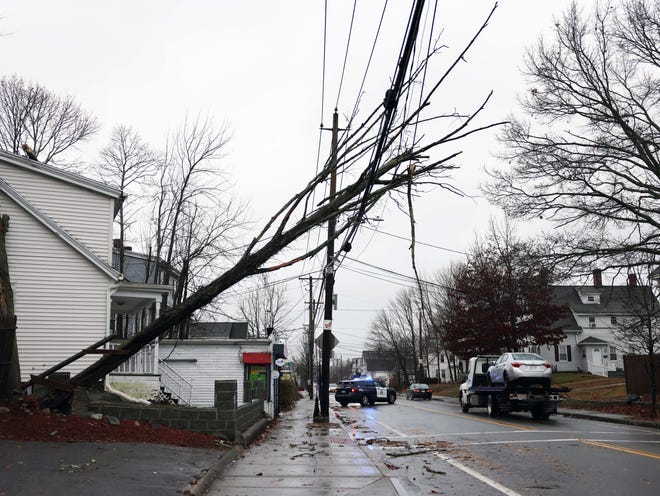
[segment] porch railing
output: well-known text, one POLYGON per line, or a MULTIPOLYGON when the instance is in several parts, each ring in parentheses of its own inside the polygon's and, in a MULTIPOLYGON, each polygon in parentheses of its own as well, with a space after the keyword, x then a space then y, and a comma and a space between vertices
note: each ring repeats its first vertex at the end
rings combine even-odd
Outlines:
MULTIPOLYGON (((157 346, 155 342, 152 342, 120 365, 115 371, 116 373, 131 374, 154 374, 158 373, 156 369, 156 362, 155 358, 157 351, 157 346)), ((114 349, 119 347, 121 345, 113 343, 109 346, 114 349)))
POLYGON ((192 383, 179 374, 163 361, 159 359, 158 362, 158 367, 161 377, 161 386, 164 387, 166 391, 170 393, 183 404, 190 405, 192 397, 192 383))
POLYGON ((608 369, 609 371, 608 365, 598 364, 593 363, 595 362, 587 361, 587 371, 592 374, 601 376, 606 377, 608 376, 608 369))

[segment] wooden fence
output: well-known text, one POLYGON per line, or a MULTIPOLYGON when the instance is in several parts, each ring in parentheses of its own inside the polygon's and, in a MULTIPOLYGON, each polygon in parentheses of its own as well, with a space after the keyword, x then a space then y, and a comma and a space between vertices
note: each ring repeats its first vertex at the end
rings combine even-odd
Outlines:
MULTIPOLYGON (((648 356, 642 355, 624 355, 624 365, 626 386, 627 394, 650 394, 651 390, 650 378, 647 367, 649 365, 648 356)), ((660 389, 660 353, 654 356, 656 387, 660 389)))

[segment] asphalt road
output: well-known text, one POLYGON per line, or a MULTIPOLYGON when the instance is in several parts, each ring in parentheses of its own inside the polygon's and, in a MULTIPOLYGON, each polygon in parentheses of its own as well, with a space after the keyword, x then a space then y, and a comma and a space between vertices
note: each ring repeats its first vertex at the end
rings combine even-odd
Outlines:
POLYGON ((552 415, 548 421, 534 421, 529 413, 518 413, 496 418, 488 418, 485 409, 474 409, 466 414, 461 412, 457 404, 436 401, 408 400, 400 397, 394 405, 380 404, 364 408, 352 404, 346 408, 333 404, 339 419, 351 429, 351 436, 368 449, 371 456, 386 464, 408 494, 494 495, 557 496, 615 495, 656 496, 660 488, 660 430, 650 429, 552 415))
POLYGON ((0 440, 0 495, 58 496, 71 495, 100 496, 117 495, 162 496, 169 495, 174 496, 186 493, 203 472, 217 462, 221 454, 218 450, 211 450, 139 443, 100 443, 82 442, 68 443, 26 442, 10 440, 0 440))

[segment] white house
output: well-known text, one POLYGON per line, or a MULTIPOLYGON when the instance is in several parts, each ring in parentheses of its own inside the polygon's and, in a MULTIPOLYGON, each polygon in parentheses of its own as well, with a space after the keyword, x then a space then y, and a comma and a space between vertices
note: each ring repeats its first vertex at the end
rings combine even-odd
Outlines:
MULTIPOLYGON (((110 317, 111 296, 117 289, 122 276, 111 267, 113 218, 121 201, 121 192, 103 184, 60 169, 0 151, 0 212, 10 216, 9 230, 6 239, 10 276, 14 295, 17 320, 17 341, 22 381, 42 372, 107 336, 110 317)), ((98 355, 88 355, 62 369, 73 375, 97 359, 98 355)))
MULTIPOLYGON (((133 333, 151 321, 158 313, 162 295, 171 290, 171 286, 128 280, 113 267, 113 219, 122 200, 121 192, 104 184, 61 169, 0 151, 0 213, 9 215, 10 221, 6 240, 10 275, 14 297, 17 326, 16 332, 21 380, 26 381, 33 375, 38 375, 116 332, 114 324, 116 314, 131 315, 132 319, 123 327, 133 333)), ((155 379, 157 389, 157 351, 152 345, 127 361, 120 369, 148 369, 155 379)), ((99 355, 90 353, 59 370, 73 376, 98 359, 99 355)))
POLYGON ((603 285, 600 271, 594 271, 594 280, 592 286, 553 286, 553 303, 565 305, 570 309, 567 318, 558 323, 563 327, 565 337, 559 344, 552 347, 534 347, 529 350, 540 354, 559 371, 584 371, 603 376, 607 376, 623 370, 623 353, 628 351, 617 335, 617 330, 620 324, 628 319, 635 318, 635 305, 646 298, 654 298, 649 287, 637 285, 637 279, 630 275, 627 285, 603 285))
POLYGON ((251 402, 257 396, 264 400, 264 409, 269 416, 274 416, 274 390, 273 385, 276 378, 272 342, 268 339, 247 339, 247 322, 215 322, 193 324, 190 329, 189 338, 180 340, 165 339, 160 342, 158 351, 160 356, 161 374, 174 374, 169 383, 180 383, 183 396, 189 395, 189 403, 194 406, 210 406, 214 404, 215 380, 235 380, 237 388, 236 406, 251 402))

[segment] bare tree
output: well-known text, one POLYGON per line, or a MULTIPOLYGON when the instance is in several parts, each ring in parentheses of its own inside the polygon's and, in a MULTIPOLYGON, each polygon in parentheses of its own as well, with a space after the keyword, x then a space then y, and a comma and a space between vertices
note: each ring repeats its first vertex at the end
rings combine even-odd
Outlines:
POLYGON ((423 355, 428 355, 424 347, 425 342, 423 338, 424 334, 422 325, 423 319, 419 302, 419 294, 417 290, 412 288, 406 288, 399 291, 393 300, 388 304, 387 308, 379 312, 371 325, 371 350, 390 353, 396 360, 403 381, 408 385, 413 379, 420 381, 424 380, 419 366, 423 359, 423 355), (414 373, 415 377, 410 376, 414 373))
MULTIPOLYGON (((217 129, 211 118, 198 116, 193 119, 187 118, 177 131, 168 136, 164 157, 154 177, 152 188, 153 221, 150 242, 155 246, 154 257, 159 265, 159 280, 165 284, 170 284, 171 269, 175 267, 179 274, 173 301, 164 303, 168 306, 176 305, 208 281, 208 274, 219 269, 218 261, 232 251, 234 233, 242 224, 241 218, 245 208, 232 196, 230 183, 225 173, 218 167, 217 162, 223 155, 222 151, 229 139, 225 128, 217 129)), ((183 322, 171 334, 183 337, 187 331, 187 324, 183 322)))
MULTIPOLYGON (((490 94, 471 112, 463 118, 452 119, 445 133, 423 133, 422 127, 442 114, 432 111, 431 100, 453 69, 460 63, 492 15, 492 11, 467 46, 438 76, 434 84, 417 84, 425 74, 424 69, 432 57, 425 58, 420 67, 409 72, 403 57, 393 84, 387 91, 384 103, 368 115, 363 123, 346 126, 338 146, 337 161, 329 159, 313 178, 278 209, 242 252, 240 259, 234 264, 216 274, 215 278, 191 294, 180 303, 164 312, 151 324, 122 344, 123 355, 105 356, 72 379, 73 385, 88 386, 111 371, 154 339, 190 317, 196 311, 212 302, 216 297, 248 276, 275 271, 312 257, 326 248, 328 240, 302 248, 295 244, 303 236, 334 218, 338 220, 333 241, 342 238, 341 251, 349 251, 356 232, 367 214, 385 198, 400 200, 406 197, 409 184, 415 196, 435 188, 456 191, 447 178, 449 172, 456 167, 451 161, 461 153, 453 146, 461 143, 462 138, 498 124, 475 125, 475 120, 489 100, 490 94), (395 112, 401 99, 406 98, 412 89, 424 90, 417 106, 394 122, 395 112), (325 185, 334 169, 341 175, 340 185, 334 196, 324 196, 325 185), (291 257, 284 261, 269 262, 286 248, 291 257), (407 80, 401 74, 411 76, 407 80)), ((406 54, 413 49, 407 45, 406 54)))
POLYGON ((656 0, 626 0, 617 7, 608 2, 597 3, 592 15, 579 10, 576 3, 555 23, 553 39, 549 42, 542 40, 526 54, 526 73, 530 88, 521 99, 522 109, 531 120, 513 119, 500 138, 506 148, 502 155, 511 165, 490 172, 493 180, 485 189, 490 199, 515 217, 531 219, 541 217, 573 231, 554 237, 556 254, 588 262, 598 258, 624 254, 621 260, 609 260, 610 266, 623 266, 628 263, 626 254, 632 252, 660 254, 660 126, 658 119, 660 92, 659 66, 660 34, 660 3, 656 0))
MULTIPOLYGON (((654 267, 652 264, 645 267, 639 266, 629 274, 629 280, 635 281, 634 285, 629 283, 625 299, 622 303, 631 317, 621 322, 616 330, 615 334, 631 353, 643 355, 645 368, 651 388, 651 404, 652 416, 656 416, 657 406, 656 362, 655 357, 660 351, 660 303, 658 299, 657 289, 653 289, 652 275, 654 267), (647 285, 637 285, 636 281, 647 282, 647 285)), ((638 261, 643 264, 643 259, 638 261)))
POLYGON ((116 221, 118 225, 120 246, 119 255, 119 271, 124 272, 124 247, 126 233, 135 220, 134 214, 138 205, 137 201, 141 198, 146 178, 151 177, 155 170, 157 162, 157 157, 153 150, 146 144, 135 130, 127 126, 118 126, 113 129, 109 144, 100 153, 100 160, 95 169, 98 176, 102 181, 120 190, 123 196, 123 200, 119 208, 116 221))
POLYGON ((411 379, 409 367, 409 357, 411 350, 409 336, 402 334, 402 330, 397 324, 393 317, 389 312, 387 308, 378 312, 370 327, 371 333, 371 337, 369 345, 369 349, 376 352, 391 354, 395 359, 397 367, 397 383, 411 384, 411 379))
POLYGON ((267 274, 262 274, 257 277, 259 285, 248 290, 247 296, 242 299, 238 306, 239 318, 248 322, 249 333, 252 337, 265 338, 271 331, 276 342, 287 337, 291 330, 291 315, 293 307, 288 300, 287 295, 286 285, 270 281, 267 274))
POLYGON ((35 83, 28 83, 16 75, 2 77, 0 81, 0 149, 17 154, 22 153, 23 145, 27 145, 26 151, 34 158, 44 163, 55 163, 59 156, 96 132, 99 126, 95 118, 81 109, 78 103, 70 96, 62 98, 35 83))

